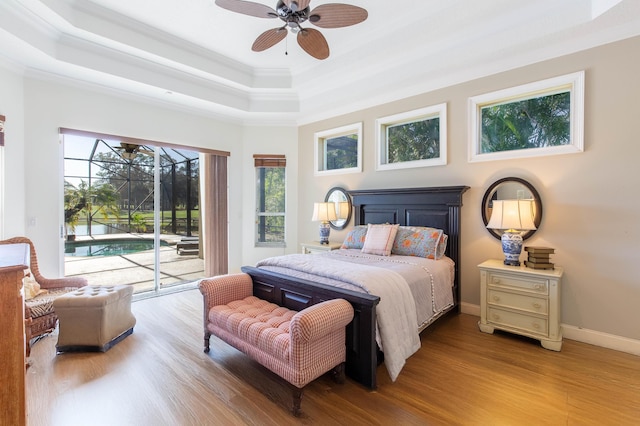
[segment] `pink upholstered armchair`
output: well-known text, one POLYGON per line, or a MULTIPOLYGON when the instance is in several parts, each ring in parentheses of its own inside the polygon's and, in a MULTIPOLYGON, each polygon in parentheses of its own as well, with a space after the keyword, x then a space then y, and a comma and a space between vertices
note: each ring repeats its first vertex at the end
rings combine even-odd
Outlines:
POLYGON ((39 270, 37 257, 35 248, 31 240, 25 237, 16 237, 0 241, 0 244, 29 244, 30 248, 30 272, 35 280, 45 292, 29 300, 25 300, 25 323, 26 347, 27 357, 30 353, 31 340, 51 332, 55 329, 58 319, 53 309, 53 300, 58 296, 67 292, 76 290, 78 288, 87 285, 87 280, 80 277, 69 277, 54 279, 49 279, 42 276, 39 270))

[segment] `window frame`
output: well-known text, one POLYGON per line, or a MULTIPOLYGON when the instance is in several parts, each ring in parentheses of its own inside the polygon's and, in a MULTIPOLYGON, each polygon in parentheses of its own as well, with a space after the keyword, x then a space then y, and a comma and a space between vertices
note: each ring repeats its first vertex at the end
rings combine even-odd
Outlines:
POLYGON ((469 139, 468 162, 476 162, 523 158, 584 152, 584 99, 585 71, 577 72, 501 90, 480 95, 469 98, 468 108, 469 118, 469 139), (482 109, 493 106, 524 101, 530 99, 545 97, 570 92, 570 143, 565 145, 537 148, 531 148, 485 153, 481 153, 481 142, 482 138, 481 129, 482 109))
POLYGON ((376 171, 382 171, 421 167, 440 166, 447 164, 447 103, 439 104, 380 118, 376 120, 376 171), (430 120, 433 119, 439 119, 439 157, 428 159, 419 159, 393 163, 388 163, 388 147, 387 128, 394 126, 408 124, 420 121, 430 120))
POLYGON ((256 204, 255 209, 255 220, 254 243, 254 247, 286 247, 286 239, 287 235, 286 226, 287 190, 286 183, 286 178, 287 174, 286 170, 286 166, 254 166, 255 170, 256 195, 255 200, 256 204), (269 168, 279 168, 283 169, 283 184, 285 192, 284 197, 284 212, 260 212, 260 206, 262 194, 261 187, 260 169, 267 169, 269 168), (283 237, 281 241, 273 241, 269 242, 263 241, 259 241, 260 219, 262 217, 283 217, 283 237))
POLYGON ((314 173, 315 176, 335 175, 340 174, 358 173, 362 172, 362 121, 328 130, 314 133, 314 162, 315 166, 314 173), (351 135, 357 135, 357 166, 331 170, 326 170, 326 141, 334 138, 351 135))

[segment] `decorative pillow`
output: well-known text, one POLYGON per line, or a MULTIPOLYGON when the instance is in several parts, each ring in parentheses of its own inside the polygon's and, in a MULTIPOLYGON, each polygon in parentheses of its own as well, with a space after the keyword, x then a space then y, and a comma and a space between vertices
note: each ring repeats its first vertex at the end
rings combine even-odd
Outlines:
POLYGON ((437 247, 436 254, 436 260, 437 260, 441 259, 444 255, 446 250, 448 239, 448 235, 443 233, 441 237, 440 241, 437 247))
POLYGON ((32 276, 25 276, 23 279, 23 284, 25 300, 29 300, 46 291, 47 290, 41 290, 40 286, 35 280, 32 276))
POLYGON ((362 250, 365 253, 385 256, 389 256, 392 248, 399 225, 398 224, 392 225, 387 224, 383 225, 375 225, 369 224, 364 244, 362 250))
POLYGON ((347 235, 341 247, 343 249, 362 249, 364 244, 367 232, 368 227, 363 225, 355 226, 347 235))
POLYGON ((448 237, 442 230, 434 228, 420 227, 400 227, 397 233, 392 249, 392 253, 398 255, 422 257, 430 259, 440 259, 444 254, 448 237))

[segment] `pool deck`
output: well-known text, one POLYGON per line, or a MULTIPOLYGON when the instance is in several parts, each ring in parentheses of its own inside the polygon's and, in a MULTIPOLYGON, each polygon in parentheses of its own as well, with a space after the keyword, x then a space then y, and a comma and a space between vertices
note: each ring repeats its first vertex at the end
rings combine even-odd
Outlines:
MULTIPOLYGON (((86 278, 90 285, 133 285, 135 294, 154 291, 154 250, 150 250, 129 254, 110 256, 91 256, 87 257, 65 256, 65 276, 81 276, 86 278)), ((199 253, 193 252, 177 254, 175 244, 181 240, 182 236, 168 235, 162 235, 161 239, 168 242, 170 246, 160 246, 160 290, 175 287, 181 284, 192 283, 204 278, 204 260, 199 257, 199 253)), ((80 236, 76 237, 76 241, 133 238, 152 238, 152 235, 140 234, 110 234, 112 235, 80 236)))

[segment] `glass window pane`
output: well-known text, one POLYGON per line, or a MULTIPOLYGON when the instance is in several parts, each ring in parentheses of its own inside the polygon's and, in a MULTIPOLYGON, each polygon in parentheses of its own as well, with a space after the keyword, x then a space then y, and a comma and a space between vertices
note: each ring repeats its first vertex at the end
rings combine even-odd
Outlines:
POLYGON ((285 216, 262 216, 259 218, 258 235, 258 242, 284 242, 285 216))
POLYGON ((285 204, 286 200, 285 183, 285 167, 256 167, 257 183, 257 194, 256 243, 284 243, 285 239, 285 204))
POLYGON ((489 106, 481 108, 481 153, 486 153, 566 145, 571 144, 570 101, 570 92, 556 94, 489 106))
POLYGON ((285 210, 285 182, 284 178, 285 168, 258 168, 263 170, 264 187, 262 191, 264 195, 258 204, 260 212, 279 213, 283 213, 285 210))
POLYGON ((440 122, 439 117, 407 123, 387 126, 388 155, 388 163, 393 163, 438 158, 440 155, 440 122))
POLYGON ((333 138, 325 139, 325 153, 324 153, 326 164, 325 170, 336 170, 348 168, 357 167, 358 147, 358 134, 352 134, 333 138))

